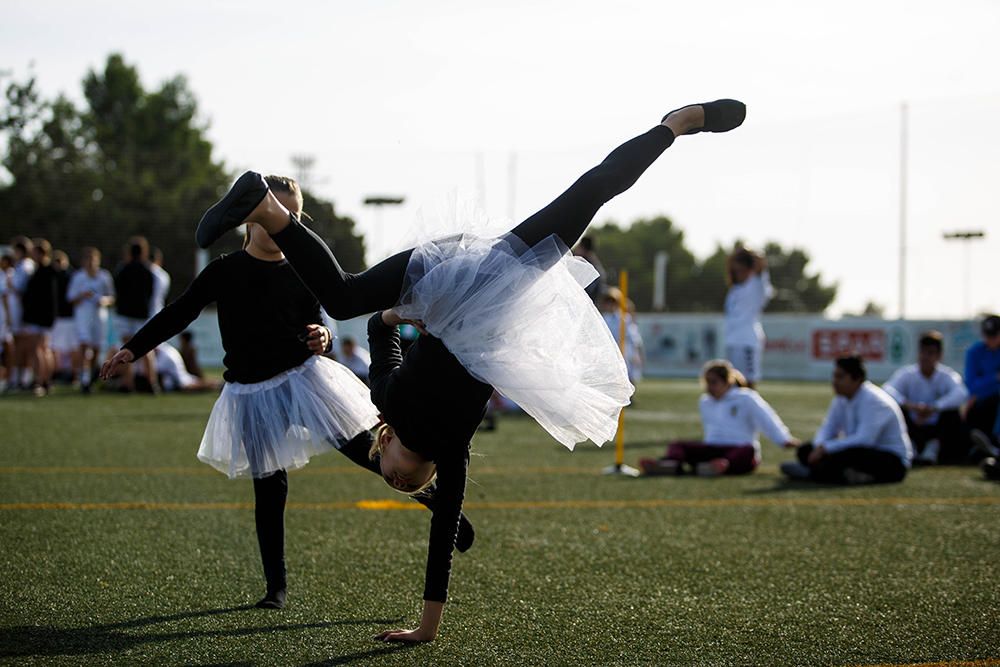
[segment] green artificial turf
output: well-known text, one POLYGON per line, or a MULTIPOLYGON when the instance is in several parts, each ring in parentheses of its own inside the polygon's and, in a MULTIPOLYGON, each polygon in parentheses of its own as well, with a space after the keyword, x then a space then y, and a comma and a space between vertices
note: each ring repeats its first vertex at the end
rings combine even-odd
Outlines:
MULTIPOLYGON (((614 446, 581 445, 571 454, 525 417, 501 417, 498 431, 476 436, 466 507, 478 536, 471 552, 457 555, 441 634, 433 644, 407 647, 371 641, 377 631, 416 624, 420 606, 429 515, 424 510, 359 509, 359 500, 410 502, 333 451, 291 475, 287 531, 289 606, 281 612, 248 608, 263 592, 248 480, 229 481, 194 458, 214 396, 80 396, 65 390, 43 399, 0 397, 0 660, 11 664, 386 665, 859 665, 915 663, 1000 664, 1000 587, 998 583, 1000 485, 985 481, 974 467, 916 469, 899 485, 845 488, 784 483, 776 468, 792 454, 764 442, 764 464, 755 474, 737 478, 628 479, 600 474, 614 459, 614 446)), ((700 436, 695 382, 645 381, 626 415, 626 464, 660 453, 671 438, 700 436)), ((762 392, 800 438, 812 435, 831 397, 827 385, 767 382, 762 392)))

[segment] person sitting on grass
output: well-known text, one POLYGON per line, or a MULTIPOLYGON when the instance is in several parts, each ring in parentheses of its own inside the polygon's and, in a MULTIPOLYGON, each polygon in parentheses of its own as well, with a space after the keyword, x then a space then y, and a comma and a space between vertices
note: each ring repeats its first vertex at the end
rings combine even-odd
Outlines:
POLYGON ((901 482, 905 477, 914 455, 903 415, 897 402, 883 390, 868 381, 864 362, 859 356, 844 356, 836 360, 832 380, 835 396, 824 421, 812 441, 802 444, 796 452, 798 461, 782 463, 781 471, 791 478, 819 482, 852 484, 901 482))
POLYGON ((964 460, 969 448, 968 439, 963 430, 959 410, 969 396, 960 374, 940 362, 943 350, 943 334, 933 330, 922 333, 919 340, 918 363, 899 368, 882 387, 903 409, 909 435, 915 451, 914 464, 934 464, 938 462, 956 462, 964 460))
POLYGON ((704 431, 704 441, 675 441, 669 445, 665 456, 659 459, 643 459, 638 463, 645 475, 680 474, 685 464, 691 467, 698 476, 711 476, 744 474, 752 472, 761 461, 761 453, 758 435, 761 431, 776 444, 789 448, 797 447, 799 443, 769 404, 754 390, 746 387, 746 381, 728 360, 718 359, 710 361, 703 367, 702 376, 706 391, 700 398, 699 405, 704 431))
POLYGON ((982 339, 971 346, 966 353, 964 375, 965 382, 969 392, 969 398, 962 411, 974 448, 975 455, 995 457, 1000 456, 1000 449, 998 439, 1000 435, 1000 378, 1000 316, 993 314, 984 318, 981 324, 982 339))

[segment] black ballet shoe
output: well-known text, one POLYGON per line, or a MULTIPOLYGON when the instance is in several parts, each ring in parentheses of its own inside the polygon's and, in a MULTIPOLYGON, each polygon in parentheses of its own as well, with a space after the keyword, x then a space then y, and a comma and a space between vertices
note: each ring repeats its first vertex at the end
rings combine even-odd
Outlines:
POLYGON ((282 609, 285 607, 286 599, 286 589, 279 589, 274 591, 268 591, 264 598, 258 601, 255 605, 256 608, 267 609, 282 609))
POLYGON ((250 214, 264 198, 268 191, 268 185, 260 173, 248 171, 239 177, 224 197, 205 212, 198 225, 196 232, 196 244, 202 248, 207 248, 226 232, 242 224, 250 214))
POLYGON ((729 99, 721 99, 712 102, 690 105, 676 109, 668 113, 661 119, 661 123, 667 119, 673 113, 692 106, 701 106, 704 111, 705 120, 702 127, 687 131, 687 135, 696 134, 702 132, 713 132, 717 133, 730 131, 740 126, 744 121, 746 114, 746 105, 740 101, 729 99))
POLYGON ((460 516, 458 531, 456 537, 456 548, 459 552, 463 553, 469 550, 473 544, 475 539, 475 531, 471 523, 463 513, 460 516))

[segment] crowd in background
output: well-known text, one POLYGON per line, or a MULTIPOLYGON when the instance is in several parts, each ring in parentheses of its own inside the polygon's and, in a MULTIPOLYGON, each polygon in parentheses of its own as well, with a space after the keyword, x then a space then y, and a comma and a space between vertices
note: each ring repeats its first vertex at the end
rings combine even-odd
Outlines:
MULTIPOLYGON (((724 306, 725 358, 707 363, 701 375, 705 391, 699 402, 703 425, 703 439, 671 442, 664 457, 639 462, 645 474, 678 474, 688 471, 705 476, 749 473, 761 462, 760 433, 767 435, 777 445, 797 449, 796 461, 781 466, 790 478, 852 483, 901 481, 912 465, 982 462, 988 476, 1000 477, 998 441, 1000 437, 1000 316, 989 315, 981 321, 982 340, 969 348, 962 374, 942 364, 943 335, 931 330, 920 336, 917 360, 899 370, 880 387, 868 381, 863 359, 845 356, 835 361, 832 380, 835 395, 827 415, 811 441, 800 443, 755 388, 762 376, 764 340, 761 316, 773 292, 764 257, 737 245, 728 260, 729 289, 724 306)), ((99 365, 164 306, 171 282, 160 251, 141 236, 129 238, 113 272, 103 268, 101 252, 90 246, 79 250, 75 267, 66 251, 54 249, 46 239, 17 236, 0 256, 0 386, 3 393, 28 392, 44 398, 57 380, 72 384, 87 394, 93 389, 99 365)), ((218 388, 202 371, 191 331, 180 334, 178 347, 163 342, 107 388, 124 392, 194 391, 218 388)), ((587 289, 615 338, 622 338, 623 355, 633 384, 642 379, 643 345, 631 302, 611 285, 590 239, 585 238, 573 252, 592 264, 600 276, 587 289)), ((348 336, 328 353, 366 382, 370 360, 367 350, 348 336)), ((491 403, 485 426, 495 428, 496 413, 519 409, 498 395, 491 403)))

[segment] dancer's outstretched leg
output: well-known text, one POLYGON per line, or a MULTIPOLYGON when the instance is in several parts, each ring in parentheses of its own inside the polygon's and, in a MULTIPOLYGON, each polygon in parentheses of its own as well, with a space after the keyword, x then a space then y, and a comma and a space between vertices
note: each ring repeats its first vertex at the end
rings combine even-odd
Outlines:
POLYGON ((577 243, 602 205, 634 184, 645 170, 671 145, 677 136, 703 131, 727 131, 741 124, 745 114, 745 105, 733 100, 720 100, 715 102, 684 107, 668 114, 659 125, 644 134, 630 140, 612 151, 602 163, 585 173, 566 191, 550 204, 514 228, 511 232, 532 247, 554 233, 569 248, 577 243))
MULTIPOLYGON (((248 171, 236 183, 227 195, 204 215, 198 229, 198 243, 204 247, 223 233, 245 220, 259 224, 272 236, 306 286, 334 319, 345 319, 396 305, 402 289, 411 250, 394 255, 361 274, 350 274, 343 271, 333 254, 321 239, 299 223, 268 189, 262 176, 248 171)), ((660 125, 615 149, 601 164, 589 171, 552 203, 511 230, 531 247, 554 233, 569 247, 575 245, 601 206, 615 196, 628 189, 677 136, 702 131, 723 132, 742 124, 745 113, 744 104, 731 100, 720 101, 684 107, 668 114, 660 125)))

